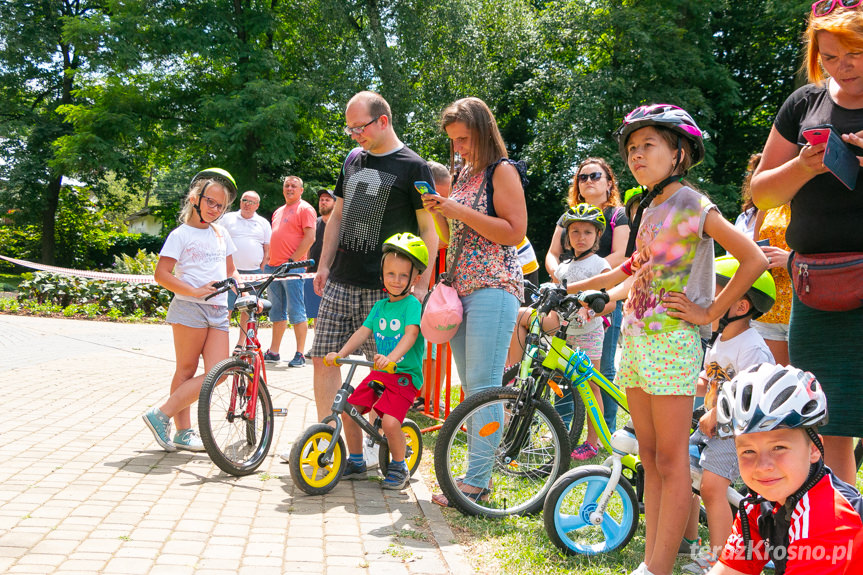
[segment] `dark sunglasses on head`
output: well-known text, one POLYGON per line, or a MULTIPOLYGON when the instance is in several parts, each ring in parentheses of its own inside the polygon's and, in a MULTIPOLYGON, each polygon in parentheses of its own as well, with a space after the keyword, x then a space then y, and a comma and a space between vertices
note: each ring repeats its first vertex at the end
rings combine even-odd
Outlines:
POLYGON ((849 8, 853 8, 859 6, 863 0, 818 0, 812 4, 812 16, 815 18, 825 16, 831 13, 836 7, 849 8))
POLYGON ((589 178, 592 181, 597 181, 601 179, 604 175, 604 173, 600 171, 589 173, 582 173, 577 176, 579 181, 583 183, 588 181, 589 178))

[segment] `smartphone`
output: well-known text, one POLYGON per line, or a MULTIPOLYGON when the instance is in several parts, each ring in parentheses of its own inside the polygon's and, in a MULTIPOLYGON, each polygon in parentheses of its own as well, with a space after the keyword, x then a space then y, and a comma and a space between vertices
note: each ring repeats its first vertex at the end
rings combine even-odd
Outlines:
POLYGON ((439 195, 435 190, 432 185, 425 181, 415 181, 414 186, 418 193, 423 194, 428 194, 439 195))
POLYGON ((834 128, 829 123, 804 130, 803 136, 810 144, 814 145, 826 142, 823 162, 825 167, 851 191, 855 188, 860 165, 856 156, 850 148, 841 138, 834 128))
POLYGON ((763 240, 759 240, 755 241, 756 245, 764 247, 769 246, 770 246, 770 240, 768 239, 761 239, 763 240))

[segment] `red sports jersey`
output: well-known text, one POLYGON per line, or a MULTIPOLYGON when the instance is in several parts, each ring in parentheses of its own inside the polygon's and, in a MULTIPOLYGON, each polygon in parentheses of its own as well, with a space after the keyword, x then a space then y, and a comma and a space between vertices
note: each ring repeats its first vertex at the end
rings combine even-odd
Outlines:
MULTIPOLYGON (((785 556, 785 575, 828 575, 863 574, 863 500, 857 491, 828 472, 816 485, 801 497, 793 511, 789 531, 789 543, 786 550, 776 549, 785 556)), ((736 518, 731 535, 727 541, 719 560, 724 564, 746 574, 759 574, 771 557, 766 549, 765 543, 758 531, 758 518, 761 513, 761 505, 747 505, 746 513, 750 528, 753 552, 751 561, 747 561, 742 532, 740 515, 736 518)), ((782 506, 774 505, 773 514, 780 510, 782 506)))

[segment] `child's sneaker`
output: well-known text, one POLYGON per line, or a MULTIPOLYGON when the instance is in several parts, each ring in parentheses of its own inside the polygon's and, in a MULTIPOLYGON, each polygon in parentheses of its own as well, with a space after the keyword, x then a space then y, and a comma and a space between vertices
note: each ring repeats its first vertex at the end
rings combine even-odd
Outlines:
POLYGON ((681 542, 678 551, 678 556, 687 557, 696 557, 701 552, 702 542, 701 538, 699 537, 694 541, 690 543, 690 542, 684 538, 681 542))
POLYGON ((303 354, 299 352, 296 352, 294 358, 288 362, 288 366, 293 368, 302 367, 305 365, 305 358, 303 354))
POLYGON ((356 464, 348 458, 344 471, 342 475, 342 479, 366 479, 368 475, 366 463, 356 464))
POLYGON ((189 427, 188 429, 178 430, 173 439, 173 443, 178 449, 196 452, 201 452, 206 450, 197 431, 189 427))
POLYGON ((594 445, 586 442, 580 445, 579 445, 572 451, 571 456, 574 459, 583 461, 597 456, 598 452, 598 448, 594 445))
POLYGON ((708 554, 696 557, 693 562, 687 564, 682 567, 682 572, 694 575, 704 575, 708 573, 717 562, 717 558, 711 553, 706 553, 708 554))
POLYGON ((152 407, 142 416, 143 420, 153 434, 158 444, 167 452, 173 452, 177 450, 176 446, 172 442, 170 438, 171 423, 170 418, 165 415, 157 407, 152 407))
POLYGON ((396 490, 401 490, 408 484, 410 477, 409 471, 405 465, 398 467, 390 465, 386 476, 382 483, 382 487, 385 489, 396 490))

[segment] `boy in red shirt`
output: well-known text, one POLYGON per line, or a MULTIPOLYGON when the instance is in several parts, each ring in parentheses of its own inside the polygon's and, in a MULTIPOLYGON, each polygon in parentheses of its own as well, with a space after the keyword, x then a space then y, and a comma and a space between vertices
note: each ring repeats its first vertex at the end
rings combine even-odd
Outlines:
POLYGON ((759 574, 769 561, 774 561, 776 575, 839 575, 863 573, 863 500, 855 488, 836 478, 823 462, 823 446, 815 428, 827 420, 826 397, 813 375, 790 366, 762 364, 741 373, 723 387, 717 399, 717 430, 720 436, 734 437, 741 476, 753 495, 741 501, 741 509, 718 562, 709 575, 759 574))

